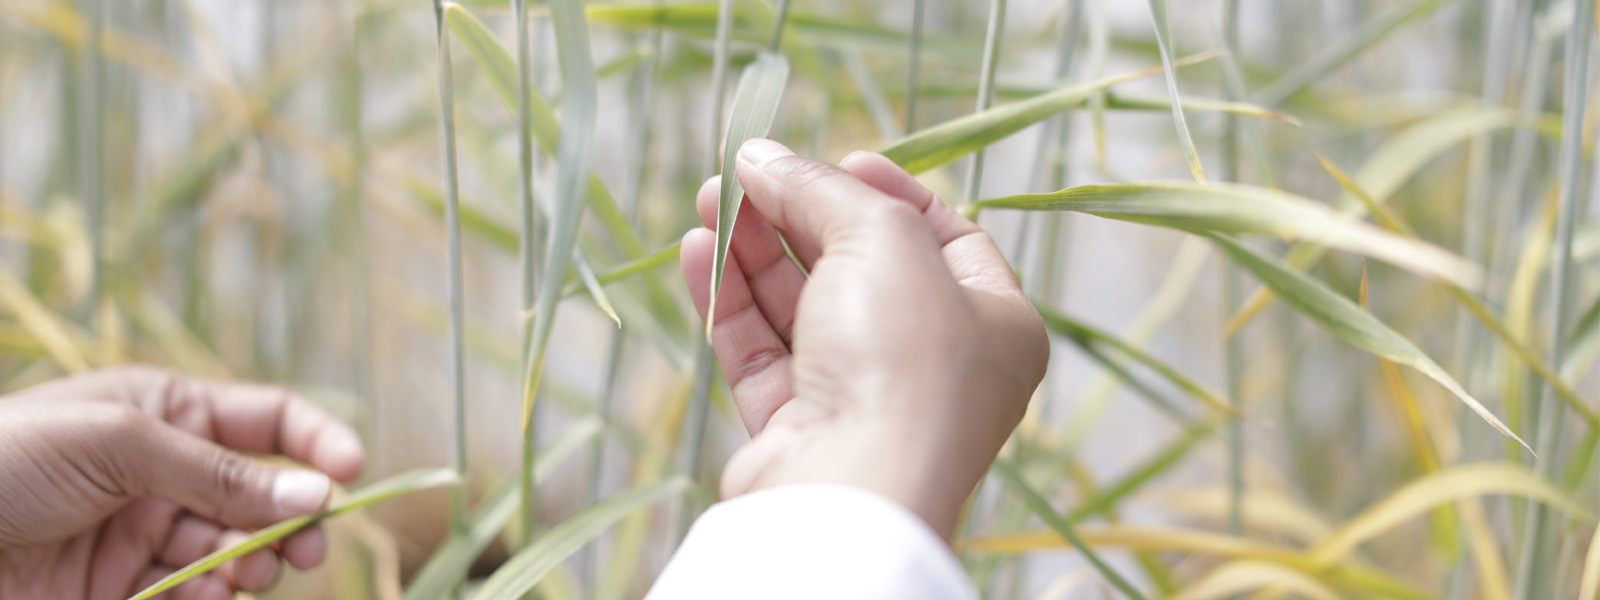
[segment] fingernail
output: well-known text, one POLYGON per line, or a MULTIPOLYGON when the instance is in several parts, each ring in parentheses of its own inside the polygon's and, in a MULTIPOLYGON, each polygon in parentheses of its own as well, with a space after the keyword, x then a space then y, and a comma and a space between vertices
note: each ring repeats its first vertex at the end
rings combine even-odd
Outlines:
POLYGON ((743 143, 737 155, 739 162, 753 166, 759 166, 781 157, 794 155, 793 151, 778 142, 763 138, 756 138, 743 143))
POLYGON ((272 492, 274 502, 283 516, 288 517, 312 514, 320 510, 329 496, 331 483, 325 474, 304 470, 292 469, 280 471, 275 479, 272 492))

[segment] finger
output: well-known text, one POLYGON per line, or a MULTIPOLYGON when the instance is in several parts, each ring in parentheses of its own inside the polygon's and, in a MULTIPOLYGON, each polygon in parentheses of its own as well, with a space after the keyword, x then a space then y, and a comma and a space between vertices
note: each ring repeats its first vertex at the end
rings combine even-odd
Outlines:
MULTIPOLYGON (((799 294, 807 278, 790 259, 775 229, 746 199, 736 222, 729 250, 745 270, 750 290, 760 310, 787 346, 792 340, 792 331, 799 294)), ((696 207, 702 222, 709 228, 715 229, 719 200, 719 177, 712 177, 701 189, 697 197, 696 207)))
MULTIPOLYGON (((262 589, 276 579, 279 568, 278 556, 269 548, 263 548, 227 562, 212 572, 225 580, 232 589, 242 591, 254 591, 262 589)), ((218 537, 212 551, 230 547, 244 541, 249 534, 236 530, 229 530, 218 537)))
POLYGON ((1021 294, 1020 286, 1011 268, 989 235, 964 216, 950 207, 903 169, 881 154, 856 151, 839 163, 844 170, 868 185, 890 196, 906 201, 921 212, 931 227, 941 248, 941 253, 954 278, 965 285, 1021 294))
MULTIPOLYGON (((774 412, 792 396, 790 365, 791 357, 787 347, 756 305, 736 256, 729 256, 718 301, 711 340, 747 430, 753 435, 761 431, 774 412)), ((708 229, 696 228, 686 234, 681 247, 680 259, 694 304, 703 318, 709 304, 712 256, 716 236, 708 229)))
POLYGON ((73 378, 68 385, 44 388, 48 393, 107 399, 128 404, 185 431, 245 452, 279 454, 311 465, 345 482, 355 479, 364 463, 364 451, 353 429, 300 396, 282 388, 259 385, 206 381, 151 367, 135 366, 107 370, 96 375, 73 378))
POLYGON ((296 533, 283 541, 280 546, 279 553, 294 569, 304 570, 311 569, 322 563, 326 556, 328 546, 325 531, 319 526, 313 526, 296 533))
POLYGON ((767 139, 752 139, 743 146, 738 155, 737 173, 751 203, 774 225, 786 232, 789 238, 811 244, 826 254, 842 243, 857 254, 895 254, 918 253, 927 248, 938 248, 928 226, 916 210, 906 203, 890 197, 862 182, 836 165, 802 158, 780 144, 767 139))
POLYGON ((101 528, 100 538, 93 555, 94 571, 88 582, 89 598, 126 597, 129 583, 135 582, 152 562, 182 511, 181 507, 171 502, 153 498, 144 498, 130 503, 109 518, 101 528))
POLYGON ((208 416, 216 440, 225 446, 248 452, 281 454, 320 469, 342 482, 352 481, 359 473, 364 463, 364 453, 359 438, 352 428, 302 397, 282 388, 261 385, 212 382, 184 378, 167 393, 165 416, 169 421, 187 411, 195 411, 208 416))
POLYGON ((254 529, 292 517, 316 513, 326 504, 331 488, 330 478, 320 472, 298 469, 282 469, 268 466, 150 418, 148 423, 131 423, 109 434, 117 437, 114 454, 107 458, 112 467, 113 475, 128 494, 134 496, 155 496, 172 501, 198 515, 232 527, 254 529))
MULTIPOLYGON (((159 600, 230 600, 233 595, 232 591, 223 579, 211 573, 207 573, 196 577, 156 597, 159 600)), ((90 596, 113 598, 131 596, 151 586, 175 572, 175 568, 162 565, 153 565, 146 568, 135 583, 127 592, 102 596, 90 596)))
POLYGON ((161 550, 157 558, 158 563, 180 568, 198 560, 217 548, 217 542, 223 532, 223 528, 213 521, 187 513, 176 521, 165 545, 161 550))

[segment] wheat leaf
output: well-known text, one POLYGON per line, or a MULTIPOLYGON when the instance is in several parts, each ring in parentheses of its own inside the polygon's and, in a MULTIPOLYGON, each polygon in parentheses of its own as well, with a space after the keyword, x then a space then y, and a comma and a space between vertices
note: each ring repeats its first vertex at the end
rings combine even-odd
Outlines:
POLYGON ((667 481, 626 491, 580 512, 557 525, 503 563, 484 583, 472 597, 473 600, 506 600, 517 598, 531 590, 554 567, 616 522, 634 511, 676 495, 687 489, 690 482, 682 478, 675 478, 667 481))
POLYGON ((720 198, 716 225, 717 237, 714 255, 709 306, 706 315, 706 335, 708 340, 713 326, 717 299, 725 270, 727 257, 738 212, 743 199, 744 191, 736 176, 729 170, 729 166, 734 165, 739 148, 748 140, 766 136, 776 116, 789 75, 788 61, 780 54, 763 53, 742 73, 736 92, 730 120, 724 141, 720 198))
POLYGON ((1451 392, 1482 419, 1498 431, 1532 451, 1523 440, 1502 423, 1500 419, 1464 390, 1458 382, 1413 344, 1345 297, 1336 293, 1320 282, 1222 236, 1207 233, 1203 235, 1210 239, 1236 263, 1251 271, 1269 288, 1287 303, 1339 338, 1356 347, 1395 363, 1409 366, 1434 380, 1451 392))
POLYGON ((1264 234, 1325 245, 1370 256, 1428 278, 1470 289, 1480 287, 1483 276, 1479 267, 1439 247, 1390 233, 1343 215, 1309 199, 1273 189, 1241 184, 1138 183, 1134 184, 1081 186, 1050 193, 1011 196, 979 202, 979 208, 1007 208, 1027 210, 1068 210, 1121 220, 1182 229, 1196 229, 1238 234, 1264 234))
POLYGON ((1506 494, 1526 497, 1560 509, 1589 523, 1595 520, 1594 514, 1577 500, 1523 466, 1511 463, 1480 463, 1452 467, 1438 473, 1419 478, 1348 520, 1331 535, 1312 548, 1311 555, 1318 564, 1331 564, 1342 559, 1362 543, 1438 506, 1457 500, 1489 494, 1506 494))
MULTIPOLYGON (((1085 85, 1068 87, 982 112, 960 117, 922 129, 879 151, 913 175, 947 164, 1001 140, 1055 114, 1079 104, 1114 86, 1158 73, 1163 69, 1158 67, 1141 71, 1110 76, 1085 85)), ((1176 68, 1209 60, 1218 54, 1213 52, 1193 56, 1173 63, 1176 68)))
POLYGON ((210 571, 227 562, 268 546, 307 526, 327 518, 400 496, 441 486, 460 484, 457 476, 452 469, 425 469, 405 472, 372 484, 334 504, 321 513, 286 520, 256 532, 240 542, 212 553, 169 575, 134 596, 129 600, 145 600, 210 571))
MULTIPOLYGON (((450 589, 467 573, 467 569, 505 526, 518 506, 520 498, 518 481, 512 478, 483 500, 471 518, 464 533, 454 533, 435 549, 413 578, 404 595, 405 600, 430 600, 447 597, 450 589)), ((602 430, 599 418, 589 417, 566 428, 560 437, 539 450, 537 462, 534 468, 534 480, 542 482, 567 456, 602 430)))

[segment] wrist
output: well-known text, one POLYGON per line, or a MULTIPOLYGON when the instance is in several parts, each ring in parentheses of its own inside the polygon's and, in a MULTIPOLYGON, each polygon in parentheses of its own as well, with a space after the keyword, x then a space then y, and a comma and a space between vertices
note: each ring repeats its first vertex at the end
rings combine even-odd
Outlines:
POLYGON ((971 451, 950 439, 940 440, 926 429, 894 423, 853 421, 831 423, 826 427, 808 427, 774 423, 730 460, 722 481, 725 498, 786 485, 829 484, 849 486, 871 492, 901 506, 918 516, 947 541, 953 536, 963 505, 988 462, 974 459, 971 451))

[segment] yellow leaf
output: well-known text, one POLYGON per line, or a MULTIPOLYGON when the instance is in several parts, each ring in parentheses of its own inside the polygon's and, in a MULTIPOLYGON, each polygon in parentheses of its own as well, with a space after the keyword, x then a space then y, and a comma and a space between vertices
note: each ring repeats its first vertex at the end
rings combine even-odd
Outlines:
POLYGON ((1487 494, 1515 494, 1546 503, 1587 521, 1592 521, 1596 518, 1573 498, 1521 465, 1509 463, 1481 463, 1455 467, 1418 479, 1349 520, 1333 534, 1311 550, 1313 560, 1325 565, 1336 563, 1361 544, 1441 504, 1487 494))
POLYGON ((1308 575, 1283 566, 1269 563, 1248 561, 1234 561, 1221 566, 1188 588, 1173 596, 1170 600, 1207 600, 1231 597, 1248 591, 1267 588, 1293 593, 1314 600, 1337 600, 1339 595, 1308 575))

